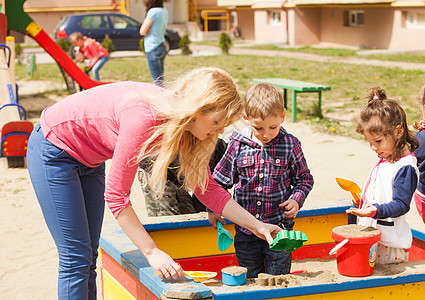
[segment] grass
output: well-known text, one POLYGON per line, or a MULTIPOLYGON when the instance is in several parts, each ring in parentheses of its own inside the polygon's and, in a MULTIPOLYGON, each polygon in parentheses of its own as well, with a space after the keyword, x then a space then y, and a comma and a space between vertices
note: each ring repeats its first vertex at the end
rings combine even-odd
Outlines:
MULTIPOLYGON (((308 120, 320 130, 335 134, 355 136, 355 132, 351 119, 365 103, 365 93, 370 87, 379 86, 385 89, 389 97, 399 100, 406 112, 409 124, 421 119, 421 111, 419 103, 419 92, 425 81, 424 72, 417 70, 404 70, 397 68, 389 68, 372 66, 337 63, 328 63, 300 60, 281 57, 267 57, 226 55, 199 57, 178 55, 167 57, 165 62, 166 80, 171 81, 178 77, 182 73, 194 68, 204 66, 213 66, 222 68, 227 71, 237 80, 242 96, 252 84, 252 78, 279 77, 324 84, 331 86, 331 90, 322 93, 322 111, 317 110, 317 97, 316 93, 298 94, 298 120, 308 120), (324 114, 324 118, 320 118, 320 112, 324 114)), ((145 56, 136 58, 118 59, 111 59, 100 72, 103 81, 119 81, 130 80, 152 82, 147 66, 145 56)), ((55 81, 64 81, 56 64, 38 64, 37 70, 32 79, 55 81)), ((17 65, 16 72, 18 79, 30 79, 23 65, 17 65)), ((333 53, 349 56, 350 51, 336 48, 333 53)), ((304 51, 316 50, 305 47, 304 51)), ((331 52, 330 50, 319 49, 323 51, 331 52)), ((292 101, 288 98, 289 107, 292 101)), ((290 116, 289 110, 286 116, 290 116)))

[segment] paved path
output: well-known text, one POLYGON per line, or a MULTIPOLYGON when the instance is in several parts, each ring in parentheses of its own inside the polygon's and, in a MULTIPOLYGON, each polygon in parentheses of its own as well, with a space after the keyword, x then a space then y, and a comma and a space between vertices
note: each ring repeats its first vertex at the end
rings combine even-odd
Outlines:
MULTIPOLYGON (((245 47, 241 47, 235 46, 230 49, 230 54, 235 55, 256 55, 254 56, 284 57, 304 60, 334 63, 363 64, 364 65, 379 66, 391 68, 399 68, 407 70, 420 70, 425 71, 425 63, 402 62, 386 61, 371 59, 352 57, 328 56, 308 53, 279 50, 265 50, 249 49, 245 47)), ((222 50, 218 47, 205 45, 193 44, 190 47, 194 56, 205 56, 220 55, 222 50)), ((45 63, 52 63, 55 61, 41 48, 26 48, 23 55, 36 54, 36 62, 40 64, 45 63)), ((138 57, 144 55, 141 51, 116 51, 111 54, 111 58, 138 57)), ((169 55, 180 55, 180 49, 175 50, 171 50, 169 55)))

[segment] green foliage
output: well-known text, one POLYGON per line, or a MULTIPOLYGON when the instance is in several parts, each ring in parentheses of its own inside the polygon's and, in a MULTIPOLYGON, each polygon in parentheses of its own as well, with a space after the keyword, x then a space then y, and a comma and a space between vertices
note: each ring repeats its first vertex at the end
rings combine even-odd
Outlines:
POLYGON ((61 49, 62 48, 65 52, 68 52, 71 44, 70 43, 68 39, 64 38, 60 39, 59 39, 57 43, 61 49))
POLYGON ((230 37, 227 33, 223 32, 220 35, 219 46, 224 54, 229 54, 230 47, 232 46, 232 41, 230 37))
POLYGON ((188 34, 184 34, 186 35, 183 35, 179 43, 179 48, 183 49, 182 50, 182 54, 184 55, 188 55, 192 53, 192 52, 189 47, 189 45, 191 42, 190 38, 189 38, 188 34))
POLYGON ((139 50, 144 53, 145 52, 144 45, 144 38, 142 38, 139 42, 139 50))
POLYGON ((15 56, 19 63, 21 63, 23 51, 23 47, 19 43, 15 43, 15 56))
POLYGON ((106 34, 104 39, 102 43, 102 45, 108 52, 109 53, 113 53, 111 52, 115 51, 115 47, 112 40, 110 38, 108 34, 106 34))

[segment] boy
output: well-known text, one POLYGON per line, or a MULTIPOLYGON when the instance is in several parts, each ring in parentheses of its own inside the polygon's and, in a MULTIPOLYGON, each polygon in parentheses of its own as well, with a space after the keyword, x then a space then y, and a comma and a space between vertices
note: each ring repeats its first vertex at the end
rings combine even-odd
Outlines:
POLYGON ((85 37, 79 32, 73 32, 69 38, 70 42, 74 47, 79 46, 79 53, 82 53, 86 59, 90 59, 90 62, 84 64, 88 69, 93 71, 94 79, 95 80, 99 81, 99 71, 108 60, 109 58, 109 53, 100 43, 93 39, 85 37))
MULTIPOLYGON (((213 178, 224 187, 230 188, 235 184, 234 198, 239 204, 258 219, 264 222, 279 225, 288 230, 292 230, 294 223, 294 219, 305 200, 313 185, 313 180, 304 157, 299 140, 287 132, 281 125, 285 117, 285 111, 282 94, 274 85, 259 83, 250 88, 245 97, 245 103, 244 120, 250 125, 240 133, 234 132, 231 137, 226 152, 213 173, 213 178)), ((247 268, 247 278, 253 278, 264 272, 273 275, 277 275, 290 273, 292 254, 284 251, 270 250, 267 242, 260 239, 246 229, 235 225, 236 231, 234 239, 235 250, 239 265, 247 268)), ((224 223, 221 217, 213 213, 209 213, 209 221, 215 228, 217 219, 224 223)))

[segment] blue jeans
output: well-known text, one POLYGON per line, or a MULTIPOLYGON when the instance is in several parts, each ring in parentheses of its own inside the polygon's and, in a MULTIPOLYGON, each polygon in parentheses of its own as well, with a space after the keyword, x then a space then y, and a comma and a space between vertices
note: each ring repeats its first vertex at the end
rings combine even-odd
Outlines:
POLYGON ((101 57, 92 68, 94 79, 94 80, 98 81, 100 80, 99 75, 99 71, 103 66, 109 59, 109 55, 103 57, 101 57))
POLYGON ((97 295, 96 286, 96 262, 98 255, 98 249, 105 204, 104 198, 105 182, 105 164, 92 168, 86 166, 79 162, 63 150, 58 148, 45 139, 38 123, 30 136, 27 153, 27 161, 30 177, 45 220, 58 250, 59 258, 58 299, 96 299, 97 295))
POLYGON ((247 278, 257 278, 259 273, 265 273, 273 275, 289 274, 291 269, 292 257, 292 253, 281 250, 273 250, 269 248, 269 244, 266 241, 259 238, 253 234, 249 235, 242 232, 236 227, 236 231, 234 239, 234 244, 236 257, 240 266, 247 268, 247 278))
POLYGON ((152 78, 155 84, 159 86, 164 87, 164 62, 167 52, 166 53, 166 48, 164 44, 160 44, 157 48, 149 52, 146 52, 146 56, 149 70, 152 78))

